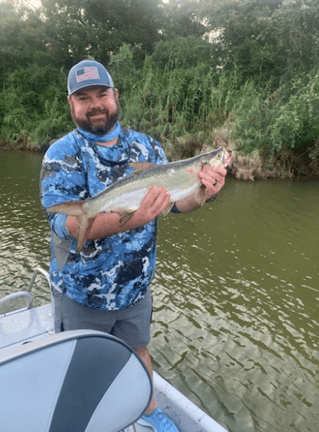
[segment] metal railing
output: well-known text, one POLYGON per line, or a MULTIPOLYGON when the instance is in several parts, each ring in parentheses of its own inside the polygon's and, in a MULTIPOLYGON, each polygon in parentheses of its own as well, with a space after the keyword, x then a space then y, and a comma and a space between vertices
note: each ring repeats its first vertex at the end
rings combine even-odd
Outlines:
POLYGON ((43 269, 39 267, 35 269, 28 286, 27 291, 22 291, 10 294, 0 300, 0 306, 9 301, 20 297, 25 297, 27 300, 27 306, 23 308, 16 310, 8 312, 2 315, 0 315, 0 317, 24 311, 32 308, 33 304, 33 299, 31 293, 32 288, 38 275, 41 274, 46 278, 49 285, 50 287, 50 278, 48 273, 43 269))

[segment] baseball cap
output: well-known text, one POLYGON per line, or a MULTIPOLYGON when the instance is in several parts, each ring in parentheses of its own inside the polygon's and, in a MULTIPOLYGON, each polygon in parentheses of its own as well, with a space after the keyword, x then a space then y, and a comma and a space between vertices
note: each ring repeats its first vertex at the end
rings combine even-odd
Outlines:
POLYGON ((103 65, 96 61, 90 60, 83 60, 72 67, 69 72, 68 77, 68 94, 70 95, 83 88, 96 85, 101 85, 107 87, 114 88, 114 84, 110 75, 103 65))

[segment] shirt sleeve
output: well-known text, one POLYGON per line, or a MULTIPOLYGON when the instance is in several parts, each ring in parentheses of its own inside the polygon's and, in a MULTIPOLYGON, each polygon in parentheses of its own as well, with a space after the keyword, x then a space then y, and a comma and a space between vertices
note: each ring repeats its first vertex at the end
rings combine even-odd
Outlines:
MULTIPOLYGON (((87 192, 86 183, 81 152, 76 144, 75 139, 70 134, 53 144, 46 153, 43 159, 41 172, 40 185, 41 203, 46 210, 52 206, 63 202, 74 201, 87 198, 87 192)), ((67 215, 48 212, 48 218, 51 228, 57 236, 64 238, 72 238, 66 227, 66 223, 67 215)))
POLYGON ((152 162, 156 164, 166 164, 169 162, 168 161, 165 154, 163 149, 160 143, 150 136, 147 135, 147 137, 151 146, 151 147, 153 150, 152 158, 152 162))

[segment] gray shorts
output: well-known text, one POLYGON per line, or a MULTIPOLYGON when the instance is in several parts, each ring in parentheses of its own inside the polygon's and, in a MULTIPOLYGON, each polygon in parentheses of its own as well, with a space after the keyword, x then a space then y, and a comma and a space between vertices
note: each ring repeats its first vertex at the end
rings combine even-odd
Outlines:
POLYGON ((149 288, 144 298, 132 306, 124 310, 110 311, 95 310, 80 304, 68 298, 53 288, 52 293, 52 300, 54 305, 55 319, 55 331, 58 332, 70 330, 85 329, 98 330, 115 336, 119 338, 129 345, 132 349, 143 348, 147 346, 150 341, 150 329, 152 314, 152 300, 149 288))

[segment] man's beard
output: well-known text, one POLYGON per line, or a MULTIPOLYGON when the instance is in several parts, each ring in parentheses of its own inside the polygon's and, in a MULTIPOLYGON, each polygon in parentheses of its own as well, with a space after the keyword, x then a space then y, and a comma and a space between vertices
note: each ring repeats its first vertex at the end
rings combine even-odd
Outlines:
POLYGON ((78 117, 74 114, 73 104, 71 101, 70 107, 71 115, 73 120, 79 127, 88 132, 99 135, 104 135, 110 132, 115 126, 120 117, 121 110, 118 101, 116 111, 110 114, 108 109, 106 108, 93 109, 86 113, 86 118, 78 117), (93 122, 90 118, 91 117, 100 114, 104 114, 105 118, 98 121, 93 122))

